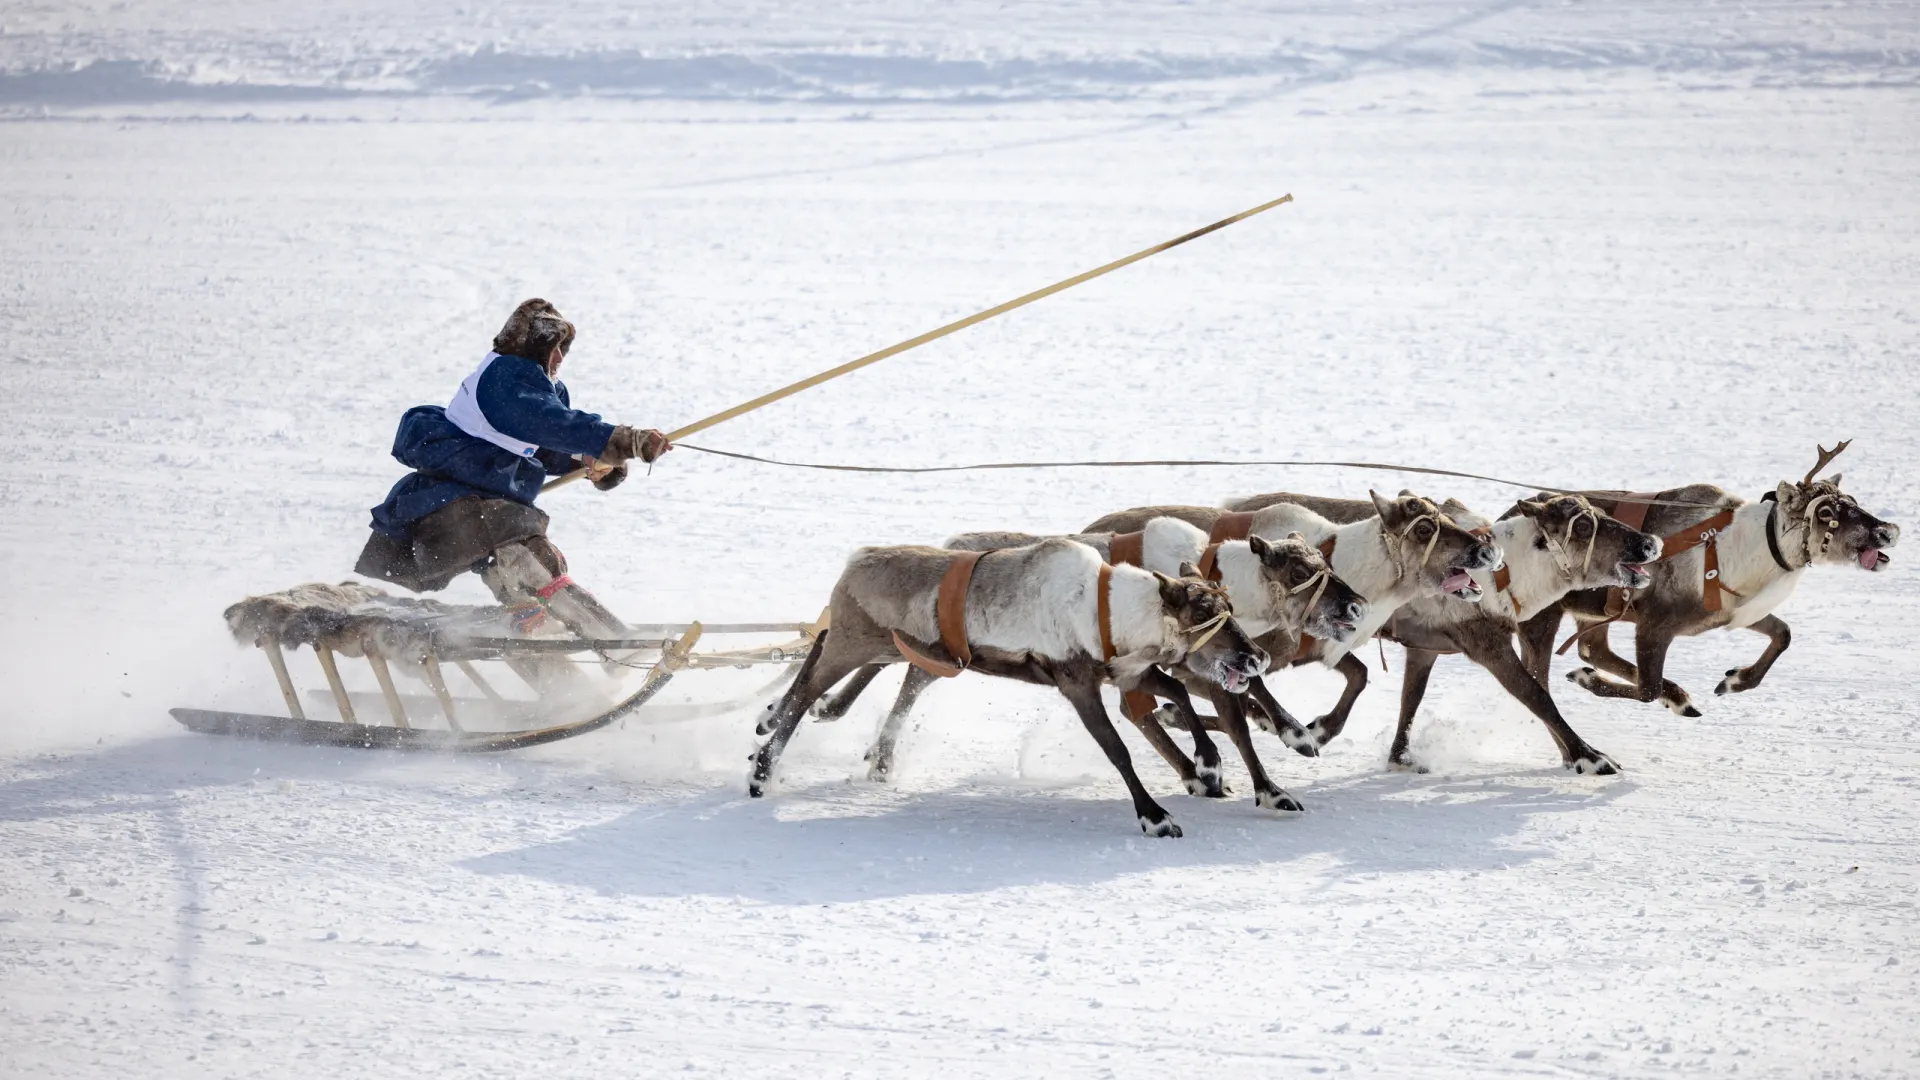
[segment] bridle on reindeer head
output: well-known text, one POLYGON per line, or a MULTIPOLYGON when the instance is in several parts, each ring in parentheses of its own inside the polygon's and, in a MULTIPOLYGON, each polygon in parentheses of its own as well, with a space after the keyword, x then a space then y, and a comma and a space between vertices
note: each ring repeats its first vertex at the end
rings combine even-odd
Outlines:
MULTIPOLYGON (((1827 553, 1841 524, 1841 509, 1858 507, 1855 500, 1840 490, 1836 480, 1816 480, 1816 476, 1849 446, 1851 440, 1842 440, 1831 451, 1816 444, 1819 459, 1796 486, 1806 501, 1798 520, 1788 525, 1782 532, 1803 531, 1803 556, 1807 565, 1815 560, 1814 527, 1818 523, 1822 534, 1818 549, 1820 556, 1827 553)), ((1778 510, 1777 492, 1769 492, 1761 498, 1776 502, 1776 514, 1778 510)))

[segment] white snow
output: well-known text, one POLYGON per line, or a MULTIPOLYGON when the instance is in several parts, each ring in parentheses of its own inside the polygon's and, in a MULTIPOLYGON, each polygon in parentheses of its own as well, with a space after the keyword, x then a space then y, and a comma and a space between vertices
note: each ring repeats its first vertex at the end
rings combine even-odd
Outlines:
MULTIPOLYGON (((276 707, 265 664, 223 639, 219 610, 243 594, 347 576, 371 507, 400 473, 386 449, 402 409, 445 399, 517 299, 546 295, 583 328, 565 373, 581 405, 666 428, 1290 190, 1296 204, 709 432, 698 443, 806 460, 924 464, 1019 458, 1233 456, 1404 461, 1583 487, 1715 481, 1753 497, 1812 465, 1814 444, 1856 439, 1837 466, 1867 507, 1910 527, 1918 498, 1920 19, 1910 4, 984 3, 698 4, 273 4, 22 4, 0 12, 0 414, 10 446, 1 464, 0 1074, 27 1076, 927 1075, 1908 1076, 1919 1073, 1920 591, 1903 547, 1886 573, 1815 571, 1782 609, 1795 643, 1760 689, 1720 699, 1710 689, 1764 643, 1732 632, 1678 643, 1668 668, 1707 713, 1691 721, 1554 683, 1569 722, 1627 770, 1615 779, 1564 773, 1541 726, 1462 660, 1439 666, 1414 743, 1433 775, 1385 771, 1400 670, 1376 675, 1343 739, 1310 761, 1259 735, 1269 769, 1309 812, 1262 812, 1225 741, 1234 801, 1192 799, 1137 738, 1133 756, 1186 837, 1141 839, 1120 783, 1057 694, 967 678, 928 691, 890 788, 853 780, 898 676, 885 676, 846 721, 800 728, 775 799, 743 797, 754 715, 626 727, 509 758, 430 760, 241 743, 182 733, 168 706, 276 707)), ((1515 490, 1380 472, 1168 469, 884 477, 786 471, 679 452, 608 496, 578 486, 544 500, 576 576, 631 619, 810 619, 852 547, 993 527, 1065 532, 1119 507, 1293 488, 1344 494, 1409 487, 1498 513, 1515 490)), ((1307 669, 1274 680, 1303 718, 1332 704, 1339 679, 1307 669)), ((682 675, 668 700, 722 700, 764 674, 682 675)))

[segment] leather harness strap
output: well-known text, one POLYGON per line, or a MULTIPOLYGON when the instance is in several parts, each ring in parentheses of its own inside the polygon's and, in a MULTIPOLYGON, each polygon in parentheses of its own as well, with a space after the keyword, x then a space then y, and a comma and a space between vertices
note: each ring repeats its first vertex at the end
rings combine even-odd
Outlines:
POLYGON ((1215 542, 1207 544, 1203 551, 1197 566, 1202 577, 1211 582, 1219 582, 1221 577, 1218 565, 1218 555, 1223 542, 1215 542))
POLYGON ((1128 533, 1116 534, 1111 537, 1108 562, 1113 565, 1144 566, 1143 559, 1144 534, 1142 530, 1128 533))
POLYGON ((957 552, 943 574, 936 597, 936 621, 942 646, 958 663, 950 663, 930 656, 911 646, 896 629, 891 633, 895 647, 908 662, 937 677, 948 678, 957 676, 971 664, 972 654, 966 633, 966 599, 973 571, 984 552, 957 552))
POLYGON ((1252 522, 1255 516, 1255 512, 1223 512, 1214 522, 1209 535, 1209 542, 1216 544, 1230 540, 1245 540, 1250 533, 1252 522))
POLYGON ((967 640, 965 619, 967 594, 973 572, 983 552, 959 552, 949 565, 942 579, 936 601, 936 616, 942 645, 958 660, 962 669, 971 664, 972 652, 967 640))
MULTIPOLYGON (((1722 591, 1741 595, 1721 581, 1717 540, 1734 519, 1735 509, 1728 508, 1705 520, 1662 539, 1662 551, 1658 561, 1663 562, 1699 547, 1704 547, 1703 586, 1703 607, 1711 613, 1723 610, 1722 591)), ((1604 619, 1578 630, 1564 641, 1556 653, 1563 654, 1581 637, 1621 619, 1631 612, 1633 605, 1633 590, 1617 587, 1608 589, 1604 619)), ((1652 502, 1659 498, 1653 494, 1633 494, 1625 497, 1609 512, 1618 520, 1637 531, 1644 531, 1644 523, 1652 502)))

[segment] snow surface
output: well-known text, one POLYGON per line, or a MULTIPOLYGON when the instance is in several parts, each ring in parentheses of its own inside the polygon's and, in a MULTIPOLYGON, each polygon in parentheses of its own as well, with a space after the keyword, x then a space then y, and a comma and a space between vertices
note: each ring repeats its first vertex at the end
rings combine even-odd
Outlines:
MULTIPOLYGON (((1138 838, 1121 785, 1057 695, 975 679, 930 690, 891 789, 853 780, 896 676, 842 721, 800 730, 775 799, 743 797, 753 717, 647 723, 504 759, 428 760, 238 743, 181 733, 168 706, 276 707, 265 665, 223 638, 219 609, 245 593, 347 576, 370 507, 398 475, 386 447, 401 409, 447 396, 515 300, 547 295, 583 327, 566 373, 578 400, 621 420, 668 427, 1289 190, 1296 204, 708 433, 705 444, 809 460, 932 464, 1008 458, 1162 456, 1366 457, 1594 487, 1713 481, 1753 496, 1808 468, 1816 442, 1856 439, 1839 466, 1867 507, 1911 527, 1920 498, 1915 281, 1920 279, 1920 18, 1911 4, 1001 3, 705 3, 655 11, 610 4, 161 2, 0 7, 0 226, 1 504, 0 913, 0 1073, 20 1076, 1223 1075, 1892 1077, 1919 1075, 1920 591, 1903 548, 1887 573, 1814 572, 1784 609, 1795 643, 1761 689, 1724 699, 1708 691, 1762 641, 1730 633, 1679 643, 1668 666, 1708 712, 1696 721, 1554 685, 1572 725, 1627 769, 1618 779, 1564 774, 1541 727, 1476 668, 1440 665, 1414 743, 1433 775, 1383 772, 1399 676, 1377 674, 1344 738, 1311 762, 1262 737, 1268 767, 1310 810, 1284 819, 1257 810, 1229 747, 1235 801, 1189 799, 1137 738, 1133 755, 1187 837, 1138 838)), ((810 618, 851 547, 984 528, 1070 530, 1119 507, 1291 488, 1346 494, 1410 486, 1497 512, 1511 488, 1326 470, 1160 470, 893 477, 788 472, 680 452, 609 496, 576 487, 547 500, 577 576, 632 619, 810 618)), ((1276 677, 1281 697, 1309 716, 1333 702, 1339 680, 1307 670, 1276 677)), ((726 672, 676 680, 669 700, 724 700, 764 677, 726 672)))

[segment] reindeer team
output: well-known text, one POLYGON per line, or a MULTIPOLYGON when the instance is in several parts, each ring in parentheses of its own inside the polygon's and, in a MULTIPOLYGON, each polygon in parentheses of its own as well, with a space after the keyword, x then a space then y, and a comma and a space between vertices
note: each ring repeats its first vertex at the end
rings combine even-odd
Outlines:
POLYGON ((1315 756, 1341 733, 1368 677, 1354 650, 1376 635, 1405 647, 1400 711, 1388 767, 1424 771, 1410 750, 1411 727, 1438 657, 1458 652, 1482 667, 1546 726, 1567 768, 1582 774, 1615 774, 1621 766, 1574 731, 1557 709, 1548 685, 1551 651, 1565 615, 1577 625, 1567 642, 1585 663, 1567 678, 1597 696, 1663 703, 1682 715, 1700 715, 1687 692, 1663 676, 1672 640, 1721 628, 1753 630, 1770 641, 1754 664, 1726 672, 1716 694, 1756 688, 1790 642, 1787 624, 1774 613, 1816 563, 1882 570, 1900 530, 1864 510, 1841 489, 1841 475, 1815 478, 1847 444, 1842 442, 1806 473, 1751 502, 1707 483, 1653 492, 1540 493, 1489 523, 1452 499, 1437 503, 1409 492, 1357 501, 1278 492, 1235 500, 1224 507, 1152 506, 1110 513, 1070 537, 998 532, 961 534, 942 547, 868 547, 854 553, 831 594, 829 624, 790 687, 762 721, 748 790, 757 798, 773 783, 780 755, 803 719, 837 720, 886 665, 911 665, 868 757, 870 780, 890 780, 899 733, 919 695, 938 678, 968 670, 1055 687, 1067 698, 1129 788, 1140 826, 1150 836, 1180 836, 1182 830, 1146 790, 1101 698, 1103 682, 1119 688, 1123 712, 1196 797, 1228 796, 1212 731, 1227 735, 1248 769, 1257 806, 1283 812, 1302 808, 1265 770, 1250 733, 1257 725, 1302 755, 1315 756), (1320 662, 1346 676, 1345 690, 1331 710, 1303 724, 1281 705, 1261 677, 1270 667, 1320 662), (1634 629, 1632 660, 1611 652, 1607 635, 1616 621, 1634 629), (1193 756, 1179 748, 1169 727, 1191 736, 1193 756), (1212 707, 1209 715, 1193 707, 1196 690, 1212 707))

